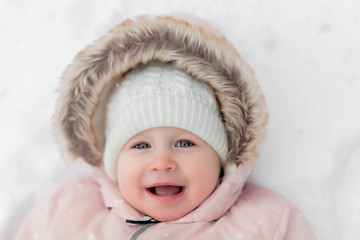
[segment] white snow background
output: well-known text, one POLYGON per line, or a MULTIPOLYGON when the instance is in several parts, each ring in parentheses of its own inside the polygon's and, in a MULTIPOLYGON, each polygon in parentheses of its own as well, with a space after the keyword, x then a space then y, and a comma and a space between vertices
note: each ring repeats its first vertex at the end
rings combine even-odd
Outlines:
POLYGON ((206 0, 172 1, 167 0, 137 1, 115 0, 61 0, 56 1, 36 0, 0 0, 0 209, 0 239, 13 239, 25 215, 33 205, 66 179, 83 171, 86 167, 80 163, 67 168, 61 159, 51 134, 51 120, 56 96, 55 91, 61 73, 77 53, 112 27, 126 19, 141 14, 156 15, 174 13, 188 13, 206 20, 228 38, 254 70, 267 100, 270 116, 266 139, 260 147, 260 155, 252 179, 281 194, 292 201, 302 210, 320 240, 358 240, 360 231, 360 81, 360 0, 304 0, 300 1, 286 0, 230 0, 226 1, 206 0))

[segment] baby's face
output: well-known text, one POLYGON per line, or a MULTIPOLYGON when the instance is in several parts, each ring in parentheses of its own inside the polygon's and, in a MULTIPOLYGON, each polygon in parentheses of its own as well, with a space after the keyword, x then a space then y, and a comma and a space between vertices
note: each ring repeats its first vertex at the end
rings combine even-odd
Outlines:
POLYGON ((159 127, 146 130, 136 135, 128 141, 120 152, 117 161, 117 170, 118 186, 123 197, 128 203, 141 212, 160 221, 170 221, 178 219, 190 212, 197 207, 211 194, 215 187, 220 173, 220 160, 216 152, 203 140, 190 132, 182 129, 170 127, 159 127))

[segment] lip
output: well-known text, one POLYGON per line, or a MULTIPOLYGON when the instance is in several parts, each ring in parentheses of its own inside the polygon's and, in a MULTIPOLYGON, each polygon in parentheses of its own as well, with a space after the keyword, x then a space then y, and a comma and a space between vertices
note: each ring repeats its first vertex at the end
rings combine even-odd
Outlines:
POLYGON ((145 188, 146 191, 149 196, 154 199, 158 201, 165 202, 173 201, 179 198, 184 194, 186 187, 178 184, 170 183, 155 183, 145 188), (157 195, 151 192, 150 189, 154 187, 158 187, 159 186, 175 186, 182 187, 182 191, 181 191, 178 193, 173 195, 165 196, 157 195))

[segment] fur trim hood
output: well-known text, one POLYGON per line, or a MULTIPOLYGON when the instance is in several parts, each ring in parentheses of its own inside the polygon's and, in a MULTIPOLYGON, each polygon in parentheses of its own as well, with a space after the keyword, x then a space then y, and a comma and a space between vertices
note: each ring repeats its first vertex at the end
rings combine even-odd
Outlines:
POLYGON ((166 62, 172 62, 176 68, 185 72, 195 78, 208 84, 214 91, 229 140, 229 149, 227 161, 227 165, 234 163, 252 163, 257 156, 257 147, 264 135, 264 131, 267 120, 264 98, 256 81, 252 70, 239 55, 233 46, 222 36, 214 30, 171 17, 156 17, 142 16, 133 20, 129 19, 112 29, 105 35, 79 53, 65 70, 62 76, 57 90, 58 94, 53 121, 54 134, 63 157, 68 163, 80 157, 92 165, 103 167, 104 137, 104 124, 106 103, 116 82, 121 81, 123 75, 140 64, 145 64, 151 61, 166 62))

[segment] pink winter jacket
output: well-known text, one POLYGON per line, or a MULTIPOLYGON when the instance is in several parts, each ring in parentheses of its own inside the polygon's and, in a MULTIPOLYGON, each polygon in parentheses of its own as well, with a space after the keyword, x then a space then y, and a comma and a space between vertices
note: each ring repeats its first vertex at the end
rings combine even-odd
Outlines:
POLYGON ((249 167, 258 156, 257 147, 264 135, 267 118, 265 99, 256 81, 253 71, 240 56, 232 45, 224 36, 207 28, 200 22, 192 24, 190 20, 180 20, 170 16, 160 17, 141 16, 135 19, 126 20, 79 53, 63 73, 58 89, 59 96, 56 103, 53 130, 63 158, 68 161, 81 158, 93 166, 93 173, 68 182, 32 210, 24 221, 17 238, 23 240, 68 240, 175 239, 205 239, 290 240, 308 240, 315 239, 304 217, 294 205, 280 196, 257 184, 246 182, 250 171, 249 167), (102 166, 104 142, 104 107, 114 85, 127 72, 137 66, 151 61, 170 62, 177 68, 212 87, 216 94, 220 110, 229 139, 229 154, 226 165, 238 165, 237 170, 231 173, 200 206, 182 218, 175 221, 155 223, 150 221, 144 224, 127 223, 126 220, 137 220, 145 217, 125 202, 122 198, 115 182, 111 181, 99 166, 102 166))
POLYGON ((310 240, 315 238, 303 215, 294 205, 282 197, 259 185, 245 181, 247 180, 250 170, 241 164, 199 207, 179 220, 152 224, 136 224, 126 223, 126 219, 135 220, 144 216, 127 204, 122 198, 115 183, 111 181, 101 169, 94 167, 92 173, 65 183, 62 187, 35 207, 28 215, 20 230, 17 239, 22 240, 32 239, 47 240, 86 240, 93 239, 102 240, 139 239, 214 239, 281 240, 310 240))

